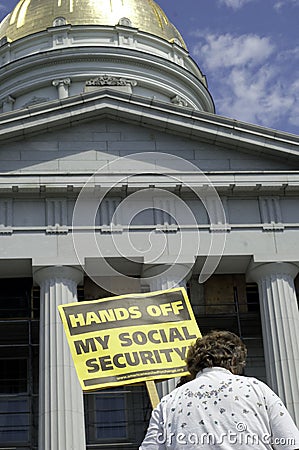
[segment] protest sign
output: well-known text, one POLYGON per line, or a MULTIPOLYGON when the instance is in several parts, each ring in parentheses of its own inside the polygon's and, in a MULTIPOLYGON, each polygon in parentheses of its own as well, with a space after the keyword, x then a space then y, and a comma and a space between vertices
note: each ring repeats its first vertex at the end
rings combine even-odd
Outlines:
POLYGON ((188 373, 185 363, 186 354, 191 343, 201 336, 186 292, 184 288, 176 288, 165 291, 159 291, 141 294, 131 294, 90 301, 60 305, 59 310, 82 389, 86 391, 150 380, 164 379, 183 375, 188 373))

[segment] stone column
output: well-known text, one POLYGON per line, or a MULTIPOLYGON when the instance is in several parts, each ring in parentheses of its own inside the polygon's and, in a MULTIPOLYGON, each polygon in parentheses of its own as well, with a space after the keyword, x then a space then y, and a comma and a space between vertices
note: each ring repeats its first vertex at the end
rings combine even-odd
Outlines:
POLYGON ((3 109, 3 113, 12 111, 14 106, 15 100, 12 96, 8 95, 8 96, 4 98, 2 105, 3 109))
MULTIPOLYGON (((145 269, 144 274, 145 280, 151 291, 166 290, 177 287, 185 287, 186 289, 186 284, 191 266, 186 265, 182 264, 177 264, 177 265, 168 267, 163 265, 159 265, 151 267, 152 268, 145 269)), ((175 388, 179 378, 172 378, 162 382, 157 385, 157 388, 160 398, 168 394, 175 388)))
POLYGON ((294 279, 298 272, 298 267, 290 263, 269 263, 262 264, 250 270, 249 274, 250 278, 257 282, 259 290, 260 304, 264 346, 267 375, 267 381, 272 389, 281 397, 293 418, 299 424, 299 315, 297 299, 294 284, 294 279))
POLYGON ((64 79, 56 79, 52 81, 52 85, 56 87, 57 87, 58 93, 58 98, 60 99, 67 98, 69 95, 69 87, 71 83, 71 79, 70 78, 66 78, 64 79))
POLYGON ((39 450, 86 450, 85 437, 83 394, 75 370, 57 307, 58 305, 77 301, 77 285, 82 279, 82 272, 76 268, 64 266, 40 268, 35 274, 35 280, 40 286, 40 357, 39 380, 39 450))
POLYGON ((153 266, 145 269, 143 273, 143 282, 147 284, 151 291, 161 290, 165 290, 177 287, 186 287, 186 282, 189 278, 192 266, 191 264, 174 264, 173 266, 161 265, 153 266))

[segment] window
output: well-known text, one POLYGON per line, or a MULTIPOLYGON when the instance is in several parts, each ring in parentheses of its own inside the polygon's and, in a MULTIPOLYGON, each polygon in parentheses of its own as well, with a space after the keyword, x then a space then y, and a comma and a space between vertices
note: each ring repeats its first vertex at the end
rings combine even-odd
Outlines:
POLYGON ((39 332, 39 290, 32 290, 32 279, 11 279, 9 280, 0 280, 1 287, 0 294, 0 421, 0 449, 5 448, 21 450, 37 449, 37 421, 38 399, 38 354, 39 332))
POLYGON ((144 436, 151 411, 150 401, 144 385, 135 386, 123 386, 111 389, 104 389, 96 393, 88 393, 84 395, 87 447, 87 449, 92 449, 103 448, 104 444, 118 446, 113 448, 128 450, 137 450, 144 436))
POLYGON ((0 362, 1 366, 0 379, 0 392, 8 394, 23 393, 27 393, 27 382, 28 376, 27 359, 13 359, 12 357, 8 359, 3 359, 1 358, 0 362))
POLYGON ((53 24, 54 27, 62 26, 66 25, 66 19, 63 17, 58 17, 54 19, 53 24))
POLYGON ((246 288, 247 298, 248 311, 253 312, 259 312, 259 307, 260 309, 259 302, 259 295, 258 288, 257 284, 251 283, 253 284, 247 284, 246 288))
POLYGON ((92 441, 99 441, 112 439, 115 440, 125 439, 127 436, 126 421, 125 394, 122 390, 116 389, 107 389, 98 394, 92 395, 88 402, 89 426, 89 435, 92 441))
POLYGON ((212 330, 227 330, 233 332, 242 337, 248 351, 247 362, 245 368, 245 375, 250 376, 254 376, 266 382, 266 372, 263 348, 262 328, 261 324, 259 302, 258 288, 256 284, 246 284, 245 276, 242 274, 227 274, 225 275, 212 275, 205 283, 201 291, 198 290, 197 280, 194 276, 190 285, 190 297, 191 303, 195 303, 194 311, 201 333, 204 334, 212 330))
POLYGON ((29 441, 29 420, 30 422, 29 413, 29 403, 28 398, 24 397, 25 398, 5 398, 1 396, 0 401, 0 445, 10 443, 23 443, 29 441))
POLYGON ((125 17, 121 18, 119 21, 119 25, 128 27, 132 27, 132 23, 130 19, 125 17))

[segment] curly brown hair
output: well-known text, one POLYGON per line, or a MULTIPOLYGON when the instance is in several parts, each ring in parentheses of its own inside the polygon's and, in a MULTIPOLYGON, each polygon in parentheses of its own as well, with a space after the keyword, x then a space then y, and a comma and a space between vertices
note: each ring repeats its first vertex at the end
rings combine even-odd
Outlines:
POLYGON ((186 361, 188 370, 193 378, 195 377, 197 373, 205 368, 218 367, 226 368, 235 374, 241 374, 246 362, 247 351, 246 347, 240 338, 234 333, 226 331, 212 331, 201 338, 198 338, 194 344, 189 349, 186 361))

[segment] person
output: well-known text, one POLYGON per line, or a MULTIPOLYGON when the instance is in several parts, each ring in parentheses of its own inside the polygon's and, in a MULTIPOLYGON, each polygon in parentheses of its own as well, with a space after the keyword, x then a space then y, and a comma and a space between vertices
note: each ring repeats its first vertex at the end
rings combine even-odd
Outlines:
POLYGON ((147 432, 139 450, 193 450, 197 449, 246 450, 252 449, 259 450, 277 449, 282 450, 299 450, 299 431, 281 400, 267 385, 255 378, 242 375, 246 360, 247 350, 241 339, 233 333, 225 331, 212 331, 195 342, 189 349, 186 362, 190 375, 191 381, 184 382, 172 392, 164 397, 153 411, 147 432))

